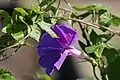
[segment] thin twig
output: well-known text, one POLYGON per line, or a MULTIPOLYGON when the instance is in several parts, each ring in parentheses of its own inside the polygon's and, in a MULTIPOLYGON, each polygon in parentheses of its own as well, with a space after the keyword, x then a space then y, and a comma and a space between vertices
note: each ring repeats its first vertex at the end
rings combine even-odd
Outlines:
POLYGON ((28 0, 31 6, 32 8, 33 6, 33 5, 31 1, 32 0, 28 0))
MULTIPOLYGON (((65 8, 60 8, 58 9, 62 10, 66 12, 70 12, 70 10, 65 8)), ((72 13, 74 13, 73 10, 72 13)))
POLYGON ((56 9, 56 11, 55 15, 57 15, 60 7, 61 1, 62 0, 59 0, 58 5, 56 9))
POLYGON ((71 18, 63 16, 55 16, 51 17, 48 18, 63 18, 64 19, 76 21, 90 26, 95 28, 99 29, 103 28, 110 32, 119 36, 120 36, 120 32, 115 31, 109 28, 105 27, 101 25, 96 24, 92 24, 84 21, 84 20, 77 19, 75 18, 71 18))
POLYGON ((70 11, 69 10, 70 14, 69 12, 69 17, 71 17, 72 11, 72 7, 70 3, 65 0, 64 0, 65 2, 69 7, 70 11))
POLYGON ((50 6, 55 2, 57 1, 55 0, 54 0, 43 10, 45 11, 49 10, 50 6))

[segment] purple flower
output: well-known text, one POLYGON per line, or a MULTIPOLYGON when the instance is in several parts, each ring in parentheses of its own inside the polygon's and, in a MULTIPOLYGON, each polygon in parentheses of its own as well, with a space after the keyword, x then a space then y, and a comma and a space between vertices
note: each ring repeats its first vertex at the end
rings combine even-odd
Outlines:
POLYGON ((59 70, 63 63, 66 57, 70 55, 74 56, 78 56, 82 58, 84 58, 87 56, 82 53, 81 55, 81 51, 80 51, 74 48, 76 47, 73 46, 73 42, 74 44, 78 39, 77 32, 71 28, 67 25, 66 24, 62 24, 60 25, 55 25, 50 28, 56 33, 59 38, 52 38, 48 33, 44 33, 42 37, 41 38, 40 42, 37 48, 37 50, 40 56, 39 60, 39 64, 43 67, 46 68, 46 72, 48 75, 52 75, 50 74, 54 71, 52 70, 59 70))

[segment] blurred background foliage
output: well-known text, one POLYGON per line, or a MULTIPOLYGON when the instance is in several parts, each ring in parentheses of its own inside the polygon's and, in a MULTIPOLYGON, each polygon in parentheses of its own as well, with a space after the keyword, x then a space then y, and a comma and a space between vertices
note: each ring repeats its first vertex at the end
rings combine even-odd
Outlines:
MULTIPOLYGON (((27 40, 34 43, 32 44, 35 46, 31 47, 24 47, 20 49, 17 53, 18 54, 16 54, 9 59, 2 62, 0 62, 0 67, 3 68, 7 68, 11 71, 12 71, 15 76, 16 76, 16 80, 51 80, 51 78, 44 74, 44 70, 41 68, 40 67, 38 63, 38 56, 36 50, 37 42, 32 40, 32 39, 27 40), (40 74, 42 75, 39 75, 40 74), (42 79, 39 79, 40 78, 42 79)), ((120 1, 118 0, 113 0, 115 1, 111 0, 68 0, 73 6, 77 6, 81 7, 92 4, 104 4, 106 6, 110 6, 111 8, 111 12, 115 13, 114 14, 119 16, 120 14, 120 10, 119 5, 120 1)), ((13 7, 21 6, 22 7, 26 8, 30 8, 31 6, 30 2, 27 0, 0 0, 0 8, 3 9, 7 10, 8 11, 12 11, 13 7)), ((91 68, 89 63, 85 63, 83 67, 83 65, 81 66, 81 70, 79 70, 83 72, 83 77, 84 75, 93 76, 93 74, 91 74, 91 68), (87 71, 82 71, 82 69, 85 70, 87 71)), ((120 52, 120 44, 119 46, 120 37, 114 36, 115 37, 111 39, 110 42, 112 42, 112 45, 116 47, 115 48, 120 52)), ((34 5, 38 5, 38 4, 37 0, 31 0, 32 4, 34 5)), ((68 6, 64 4, 66 3, 62 3, 62 7, 66 7, 68 6)), ((115 31, 117 29, 118 31, 118 28, 112 27, 115 31)), ((2 21, 0 25, 1 27, 2 25, 2 21)), ((80 39, 82 39, 81 36, 80 37, 79 35, 80 39)), ((53 77, 56 76, 55 74, 53 77)), ((81 32, 78 33, 81 34, 81 32)), ((1 32, 0 34, 1 36, 1 32)), ((77 30, 77 27, 76 28, 77 30)))

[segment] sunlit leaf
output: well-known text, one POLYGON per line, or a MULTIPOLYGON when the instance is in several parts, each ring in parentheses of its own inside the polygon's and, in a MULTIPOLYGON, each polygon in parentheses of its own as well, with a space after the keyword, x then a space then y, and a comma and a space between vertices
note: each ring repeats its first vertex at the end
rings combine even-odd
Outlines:
POLYGON ((40 11, 40 7, 38 6, 34 7, 32 9, 36 14, 40 14, 44 12, 40 11))
POLYGON ((74 6, 73 8, 78 11, 83 11, 96 10, 108 10, 108 8, 101 4, 92 4, 94 5, 90 5, 83 8, 78 7, 74 6))
POLYGON ((31 29, 29 25, 25 22, 23 17, 21 16, 19 16, 19 18, 21 21, 22 22, 26 25, 28 30, 27 31, 29 34, 31 31, 31 29))
POLYGON ((10 72, 6 69, 0 69, 0 80, 15 80, 15 78, 11 72, 10 72))
POLYGON ((31 26, 32 30, 31 34, 30 32, 30 37, 31 37, 37 41, 39 42, 40 36, 41 36, 41 32, 40 27, 35 24, 31 26))
POLYGON ((19 12, 19 14, 20 12, 22 16, 25 16, 29 14, 22 8, 15 8, 15 11, 19 12))
POLYGON ((11 33, 12 37, 16 40, 18 41, 24 38, 24 35, 23 31, 22 31, 15 33, 11 33))
POLYGON ((6 26, 2 28, 2 32, 5 33, 11 33, 12 31, 11 27, 13 26, 11 24, 7 24, 6 26))
POLYGON ((111 23, 116 26, 116 27, 120 25, 120 17, 113 15, 112 14, 112 18, 111 23))
POLYGON ((102 44, 90 46, 85 48, 85 51, 89 54, 90 53, 94 53, 95 52, 99 55, 101 55, 103 51, 106 46, 104 43, 100 43, 102 44))
POLYGON ((88 54, 90 53, 94 53, 96 51, 97 47, 98 46, 88 46, 90 47, 86 47, 85 50, 88 54))
POLYGON ((101 14, 99 20, 99 24, 104 26, 109 27, 110 26, 112 17, 110 13, 108 12, 104 12, 106 13, 101 14))
POLYGON ((52 37, 57 38, 57 35, 53 32, 51 28, 52 26, 52 25, 43 21, 39 22, 38 24, 41 28, 42 29, 49 33, 52 37))
POLYGON ((40 4, 41 7, 49 4, 53 1, 51 0, 42 0, 42 2, 40 4))

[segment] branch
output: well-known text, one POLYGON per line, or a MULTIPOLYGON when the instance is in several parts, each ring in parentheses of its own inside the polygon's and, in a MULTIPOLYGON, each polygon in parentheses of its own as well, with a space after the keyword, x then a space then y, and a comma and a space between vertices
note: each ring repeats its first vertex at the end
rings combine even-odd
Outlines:
POLYGON ((52 17, 48 17, 51 18, 61 18, 69 20, 71 20, 85 24, 95 28, 99 29, 103 28, 112 33, 116 35, 120 36, 120 32, 112 30, 112 29, 105 27, 101 25, 89 23, 84 21, 84 20, 77 19, 75 18, 71 18, 63 16, 54 16, 52 17))
POLYGON ((45 11, 49 10, 50 6, 57 1, 55 0, 54 0, 44 9, 45 11))
POLYGON ((15 50, 15 51, 11 53, 11 54, 6 57, 1 57, 0 60, 1 61, 5 60, 9 58, 15 54, 21 46, 20 44, 15 50))

